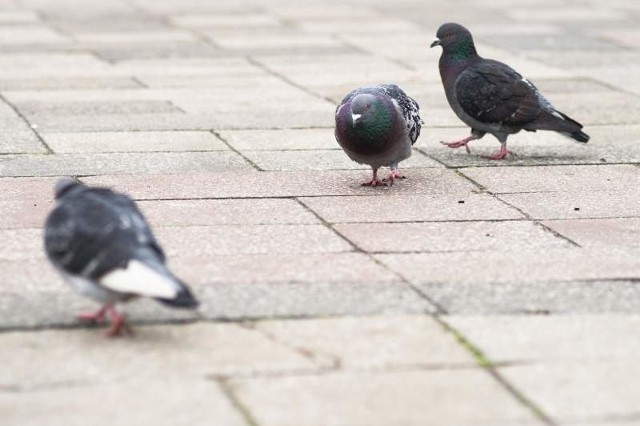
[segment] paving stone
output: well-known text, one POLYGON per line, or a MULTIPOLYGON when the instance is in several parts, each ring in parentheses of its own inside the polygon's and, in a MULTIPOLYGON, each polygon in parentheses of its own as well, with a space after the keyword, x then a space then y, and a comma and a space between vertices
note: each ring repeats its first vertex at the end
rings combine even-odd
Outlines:
POLYGON ((374 224, 358 223, 334 225, 336 230, 363 250, 370 252, 454 252, 458 251, 471 252, 483 251, 496 252, 507 252, 535 248, 542 250, 571 247, 567 241, 557 237, 533 222, 514 221, 512 222, 437 222, 415 223, 380 223, 374 224))
POLYGON ((53 207, 53 189, 56 179, 48 178, 0 178, 0 212, 2 215, 2 221, 0 221, 0 229, 23 228, 28 228, 41 227, 49 210, 53 207))
POLYGON ((74 52, 56 53, 51 53, 36 52, 32 53, 17 53, 0 55, 0 78, 40 78, 52 75, 58 78, 63 77, 81 75, 85 76, 94 72, 101 73, 103 77, 108 71, 108 65, 90 53, 78 53, 74 52), (44 64, 35 66, 34 64, 44 64))
POLYGON ((545 192, 501 194, 497 197, 523 211, 532 217, 538 219, 566 219, 628 217, 640 216, 640 207, 637 202, 640 192, 637 188, 630 188, 629 191, 601 192, 545 192))
POLYGON ((0 102, 0 126, 3 136, 0 140, 0 154, 13 153, 30 153, 34 154, 47 152, 45 147, 41 143, 36 134, 20 116, 9 105, 4 102, 0 102))
POLYGON ((468 315, 523 314, 547 314, 554 313, 565 314, 588 313, 635 313, 640 307, 640 286, 635 279, 626 281, 579 281, 557 282, 478 282, 474 283, 468 282, 460 283, 450 282, 430 283, 426 282, 418 285, 421 291, 448 313, 468 315))
POLYGON ((175 15, 170 18, 171 22, 178 27, 193 28, 199 29, 202 28, 243 28, 250 29, 254 27, 279 27, 281 24, 279 19, 275 16, 259 13, 246 12, 244 13, 226 13, 204 14, 187 14, 175 15))
POLYGON ((628 362, 608 362, 563 364, 539 364, 501 368, 500 371, 506 379, 523 392, 538 406, 559 423, 570 422, 578 422, 584 424, 612 419, 638 418, 637 396, 640 391, 640 386, 636 379, 640 373, 640 367, 635 361, 628 362))
POLYGON ((632 361, 640 349, 640 341, 635 338, 637 329, 640 324, 640 315, 574 315, 542 316, 456 316, 448 317, 444 320, 468 339, 483 352, 485 356, 493 362, 543 362, 592 363, 618 361, 632 361))
POLYGON ((98 31, 74 32, 73 37, 77 42, 84 43, 99 43, 110 44, 121 43, 125 44, 159 42, 167 43, 179 41, 192 41, 196 39, 193 33, 172 28, 161 31, 112 31, 102 32, 98 31))
POLYGON ((159 239, 166 247, 167 255, 171 257, 183 255, 193 256, 208 255, 297 253, 298 254, 352 251, 351 245, 322 225, 220 225, 216 226, 186 226, 157 228, 156 233, 159 239))
POLYGON ((505 37, 502 35, 496 35, 492 36, 488 35, 483 36, 483 40, 493 45, 517 51, 532 49, 541 49, 554 51, 575 50, 602 50, 621 49, 618 45, 610 42, 583 34, 578 35, 569 33, 551 33, 547 34, 516 34, 505 37))
POLYGON ((245 130, 223 131, 219 132, 220 136, 228 143, 236 149, 241 151, 254 150, 331 150, 329 149, 341 150, 335 139, 333 127, 324 129, 301 129, 255 130, 245 130))
POLYGON ((543 223, 547 226, 565 236, 584 247, 593 248, 602 248, 611 247, 620 248, 627 247, 636 249, 640 249, 640 218, 630 218, 626 219, 608 219, 586 220, 548 221, 543 223))
POLYGON ((293 224, 319 224, 317 217, 294 200, 288 199, 224 199, 222 200, 178 200, 144 201, 139 202, 139 206, 153 226, 185 226, 208 225, 293 224))
POLYGON ((478 194, 471 193, 455 197, 449 196, 409 195, 396 195, 390 194, 385 197, 360 196, 356 197, 345 196, 337 197, 315 197, 301 198, 302 202, 325 220, 331 223, 393 222, 430 221, 504 220, 509 219, 524 219, 523 215, 492 197, 486 194, 478 194))
POLYGON ((559 166, 537 167, 479 168, 468 168, 461 172, 493 192, 500 193, 533 192, 560 192, 567 193, 581 191, 587 188, 592 192, 603 191, 615 191, 621 188, 637 188, 640 184, 640 175, 635 167, 631 165, 602 165, 598 166, 559 166))
POLYGON ((5 91, 28 90, 86 90, 109 89, 130 89, 141 88, 141 85, 131 78, 121 77, 98 77, 94 78, 86 77, 70 77, 52 78, 22 78, 0 79, 0 90, 5 91))
POLYGON ((443 327, 431 318, 424 316, 394 316, 392 317, 372 317, 315 319, 300 321, 271 321, 258 323, 257 327, 283 344, 334 360, 344 369, 384 369, 398 367, 437 367, 457 365, 475 366, 476 362, 471 356, 455 339, 453 335, 445 331, 443 327))
POLYGON ((26 155, 12 155, 0 156, 0 176, 45 176, 80 175, 142 173, 175 173, 201 171, 230 171, 251 170, 252 168, 244 159, 235 153, 222 151, 210 152, 172 152, 160 153, 156 152, 140 153, 78 153, 30 156, 26 155))
POLYGON ((198 323, 192 324, 153 326, 137 326, 135 338, 124 336, 120 339, 107 339, 99 329, 69 330, 47 330, 28 332, 0 332, 3 347, 12 347, 1 355, 4 367, 0 380, 3 386, 17 389, 28 394, 63 383, 76 383, 81 386, 122 385, 133 382, 164 380, 175 382, 204 380, 206 376, 248 374, 264 372, 285 372, 317 370, 323 367, 321 363, 275 342, 260 332, 237 324, 198 323), (83 351, 82 355, 77 354, 80 347, 83 351))
POLYGON ((43 139, 52 150, 57 153, 66 153, 131 152, 164 151, 210 151, 229 150, 227 146, 210 132, 197 131, 147 132, 142 132, 104 132, 58 133, 42 134, 43 139))
POLYGON ((205 285, 214 283, 219 285, 285 283, 371 283, 400 283, 398 276, 377 263, 364 254, 351 252, 341 252, 339 253, 314 253, 298 254, 294 253, 249 255, 241 254, 220 257, 206 256, 194 256, 189 253, 183 253, 178 257, 170 259, 171 268, 188 283, 205 285))
POLYGON ((168 381, 160 378, 154 381, 100 386, 86 386, 81 383, 60 389, 56 385, 33 392, 8 392, 0 393, 0 409, 4 413, 3 423, 7 426, 16 425, 81 425, 89 422, 96 426, 108 425, 113 423, 141 424, 152 422, 157 425, 173 425, 185 422, 191 425, 206 425, 214 418, 217 426, 241 426, 247 424, 217 384, 210 381, 168 381), (37 401, 34 407, 34 397, 37 401))
POLYGON ((336 282, 330 283, 304 283, 266 284, 259 283, 247 284, 210 284, 199 289, 198 296, 202 303, 201 312, 206 318, 232 320, 275 318, 300 318, 324 316, 390 315, 436 313, 436 308, 410 288, 402 283, 380 283, 375 280, 365 283, 336 282))
POLYGON ((253 416, 260 425, 269 426, 274 425, 283 426, 304 424, 309 426, 324 425, 409 425, 414 426, 441 422, 444 418, 448 424, 463 425, 493 425, 538 424, 529 410, 518 403, 483 370, 447 370, 371 373, 340 373, 317 376, 304 376, 267 379, 235 380, 231 382, 233 391, 250 409, 253 416))
POLYGON ((543 250, 533 249, 529 250, 524 248, 519 251, 517 257, 507 254, 469 251, 465 252, 380 255, 375 256, 393 270, 400 273, 414 283, 450 283, 454 285, 458 283, 530 283, 550 281, 597 280, 629 280, 636 279, 640 273, 640 266, 637 261, 638 251, 623 247, 617 251, 609 248, 587 250, 575 247, 567 249, 547 247, 543 250))
MULTIPOLYGON (((263 170, 325 170, 338 169, 342 170, 347 169, 370 169, 369 165, 363 165, 353 161, 341 150, 301 150, 299 151, 241 151, 245 156, 263 170)), ((441 167, 441 164, 425 156, 419 152, 415 152, 411 157, 400 164, 400 168, 429 167, 441 167)))
POLYGON ((8 26, 3 26, 0 30, 0 46, 7 45, 23 45, 34 44, 46 46, 46 45, 60 43, 69 43, 69 38, 58 32, 43 26, 33 25, 34 24, 24 25, 15 24, 8 26))
POLYGON ((228 53, 207 43, 200 41, 175 41, 165 42, 157 41, 146 43, 139 43, 123 44, 124 42, 103 45, 99 43, 89 45, 92 51, 95 51, 98 56, 103 59, 110 62, 117 63, 130 60, 163 59, 179 60, 185 58, 196 58, 209 57, 228 56, 228 53))
POLYGON ((136 101, 114 102, 88 102, 61 102, 57 103, 43 102, 21 102, 16 105, 19 110, 24 114, 32 118, 37 120, 38 116, 45 115, 73 115, 77 116, 88 115, 127 114, 139 114, 172 113, 181 111, 169 102, 165 101, 136 101))
POLYGON ((442 168, 415 169, 411 173, 411 177, 394 185, 390 188, 380 188, 362 187, 361 183, 370 176, 370 172, 362 171, 253 172, 249 173, 239 171, 236 166, 236 171, 227 173, 183 173, 179 176, 167 175, 108 176, 83 178, 85 183, 111 186, 128 193, 138 199, 217 198, 248 198, 343 195, 374 195, 383 196, 389 193, 396 194, 467 194, 476 189, 473 185, 453 172, 442 168))

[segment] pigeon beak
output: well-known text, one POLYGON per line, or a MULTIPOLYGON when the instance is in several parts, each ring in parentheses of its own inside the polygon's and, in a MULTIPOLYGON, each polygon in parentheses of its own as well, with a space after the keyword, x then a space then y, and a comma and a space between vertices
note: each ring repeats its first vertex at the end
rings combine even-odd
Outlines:
POLYGON ((436 38, 431 44, 430 47, 432 48, 441 44, 441 43, 440 39, 436 38))
POLYGON ((352 121, 354 125, 355 125, 357 121, 361 116, 361 114, 352 114, 352 121))

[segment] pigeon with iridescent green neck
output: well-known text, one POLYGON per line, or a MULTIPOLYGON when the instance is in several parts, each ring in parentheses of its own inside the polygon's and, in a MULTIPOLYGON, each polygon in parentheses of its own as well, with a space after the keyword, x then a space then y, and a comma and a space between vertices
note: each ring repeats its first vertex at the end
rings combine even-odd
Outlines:
POLYGON ((532 83, 504 63, 480 57, 477 53, 471 33, 463 26, 453 23, 447 23, 438 28, 436 40, 430 46, 442 46, 443 50, 439 63, 439 68, 447 99, 451 107, 458 117, 471 128, 471 136, 457 141, 442 143, 452 148, 464 147, 469 153, 468 142, 481 138, 487 133, 494 135, 501 143, 501 148, 498 154, 486 157, 492 159, 502 159, 510 153, 506 146, 508 135, 516 133, 523 129, 527 131, 546 130, 556 131, 579 142, 586 143, 590 137, 582 131, 582 125, 556 109, 538 90, 532 83))
POLYGON ((398 171, 398 163, 410 157, 412 152, 412 146, 419 136, 422 123, 417 102, 408 96, 396 85, 390 84, 378 86, 358 88, 345 96, 335 111, 335 136, 339 144, 351 159, 361 164, 368 164, 373 170, 373 178, 362 186, 393 185, 394 179, 403 178, 398 171), (391 168, 388 179, 378 180, 378 169, 383 166, 391 168))

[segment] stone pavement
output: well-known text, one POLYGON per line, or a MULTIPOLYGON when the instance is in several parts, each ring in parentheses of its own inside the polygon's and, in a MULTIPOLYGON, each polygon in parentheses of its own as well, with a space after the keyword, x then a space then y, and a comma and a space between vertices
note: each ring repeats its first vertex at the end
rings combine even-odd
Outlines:
POLYGON ((140 425, 293 426, 640 425, 640 80, 640 7, 637 0, 542 2, 538 0, 414 1, 102 0, 9 0, 0 2, 0 252, 0 425, 140 425), (76 175, 85 183, 113 186, 136 197, 168 252, 172 268, 191 285, 203 304, 199 313, 174 312, 148 300, 131 305, 128 312, 137 335, 114 340, 76 323, 73 315, 95 305, 72 292, 47 263, 42 248, 42 222, 52 203, 52 184, 62 175, 76 175), (474 32, 480 54, 507 62, 531 79, 559 109, 583 123, 592 140, 586 147, 550 133, 511 136, 509 147, 519 155, 496 163, 478 157, 496 151, 499 145, 490 135, 472 144, 472 156, 437 143, 468 133, 447 106, 436 68, 441 49, 428 49, 439 24, 460 21, 474 32), (347 159, 332 137, 334 105, 356 85, 395 81, 420 102, 426 125, 411 158, 401 165, 408 177, 391 188, 361 188, 370 171, 347 159))

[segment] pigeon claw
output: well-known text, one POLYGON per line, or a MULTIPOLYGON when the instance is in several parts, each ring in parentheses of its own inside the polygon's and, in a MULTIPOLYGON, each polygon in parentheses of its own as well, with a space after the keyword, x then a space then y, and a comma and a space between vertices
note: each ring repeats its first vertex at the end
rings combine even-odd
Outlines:
POLYGON ((450 148, 456 149, 464 146, 465 150, 466 150, 467 154, 470 154, 470 149, 468 145, 470 141, 469 139, 462 139, 464 140, 454 141, 450 142, 440 141, 440 143, 450 148))
POLYGON ((365 182, 360 185, 363 186, 368 186, 372 187, 381 186, 389 186, 389 184, 385 182, 385 180, 382 181, 377 179, 372 179, 371 181, 365 182))
POLYGON ((93 323, 99 323, 104 321, 105 316, 107 309, 107 305, 94 312, 84 313, 78 315, 77 319, 84 322, 93 323))
POLYGON ((502 145, 500 150, 497 154, 486 156, 481 156, 484 158, 492 160, 500 160, 504 159, 508 155, 512 155, 517 157, 517 155, 511 151, 506 148, 506 145, 502 145))

